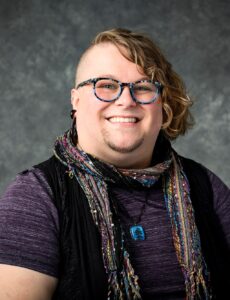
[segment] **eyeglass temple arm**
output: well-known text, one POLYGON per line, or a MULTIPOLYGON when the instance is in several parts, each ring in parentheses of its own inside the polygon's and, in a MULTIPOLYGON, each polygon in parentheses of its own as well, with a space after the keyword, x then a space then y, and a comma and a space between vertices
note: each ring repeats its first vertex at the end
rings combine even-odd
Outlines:
POLYGON ((86 85, 90 83, 94 83, 94 80, 93 79, 89 79, 89 80, 84 81, 80 83, 76 86, 76 90, 77 89, 86 85))

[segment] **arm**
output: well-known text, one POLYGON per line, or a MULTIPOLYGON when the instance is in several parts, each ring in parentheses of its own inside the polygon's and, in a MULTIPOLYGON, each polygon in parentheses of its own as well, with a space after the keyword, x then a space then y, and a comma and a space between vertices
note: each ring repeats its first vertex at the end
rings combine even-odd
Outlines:
POLYGON ((0 299, 3 300, 51 300, 54 292, 57 285, 57 278, 28 269, 20 267, 8 265, 0 264, 0 299))
POLYGON ((37 171, 30 171, 20 174, 9 187, 0 201, 0 300, 51 300, 57 284, 59 257, 59 231, 58 216, 56 208, 53 203, 51 192, 41 173, 37 171))

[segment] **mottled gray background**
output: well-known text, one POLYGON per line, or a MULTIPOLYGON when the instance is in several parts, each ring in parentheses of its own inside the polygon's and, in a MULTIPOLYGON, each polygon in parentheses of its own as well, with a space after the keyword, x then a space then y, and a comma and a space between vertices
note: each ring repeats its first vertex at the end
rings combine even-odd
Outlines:
POLYGON ((174 147, 182 154, 197 160, 218 174, 229 186, 230 182, 229 147, 230 143, 230 130, 229 126, 230 114, 230 82, 229 78, 230 62, 230 1, 214 0, 149 1, 119 0, 114 1, 60 0, 24 0, 0 0, 0 88, 1 92, 0 121, 0 191, 1 193, 18 172, 49 157, 55 137, 68 128, 71 122, 69 118, 70 104, 70 91, 74 81, 75 66, 81 52, 97 32, 114 27, 124 27, 148 33, 158 43, 176 70, 184 79, 190 94, 195 100, 193 110, 197 125, 184 137, 179 138, 174 147))

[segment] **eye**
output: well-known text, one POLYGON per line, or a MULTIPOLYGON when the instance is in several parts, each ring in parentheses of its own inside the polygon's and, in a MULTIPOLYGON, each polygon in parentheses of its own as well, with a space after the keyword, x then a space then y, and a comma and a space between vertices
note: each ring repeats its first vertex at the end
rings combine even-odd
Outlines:
POLYGON ((135 89, 133 90, 140 91, 151 91, 151 88, 148 86, 138 86, 133 88, 135 89))
POLYGON ((110 80, 103 79, 105 80, 99 80, 96 85, 97 90, 98 89, 111 90, 115 90, 119 89, 119 85, 115 82, 110 80))
POLYGON ((113 89, 111 90, 117 89, 117 86, 114 84, 110 84, 106 83, 108 84, 103 84, 97 87, 107 89, 113 89))
POLYGON ((154 83, 150 81, 141 81, 143 82, 139 82, 135 84, 134 83, 133 90, 136 94, 142 95, 140 94, 146 94, 144 95, 149 94, 156 93, 157 89, 154 83))
POLYGON ((153 90, 152 86, 146 85, 137 85, 133 87, 134 92, 141 93, 150 92, 154 91, 153 90))

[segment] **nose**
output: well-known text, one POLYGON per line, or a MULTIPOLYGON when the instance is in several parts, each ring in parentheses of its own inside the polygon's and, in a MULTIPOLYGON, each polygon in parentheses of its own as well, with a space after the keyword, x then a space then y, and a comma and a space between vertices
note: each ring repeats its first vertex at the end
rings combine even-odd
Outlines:
POLYGON ((128 85, 126 85, 125 87, 124 85, 122 92, 120 96, 115 102, 116 105, 128 107, 132 106, 136 106, 137 104, 133 99, 131 94, 130 89, 128 85))

